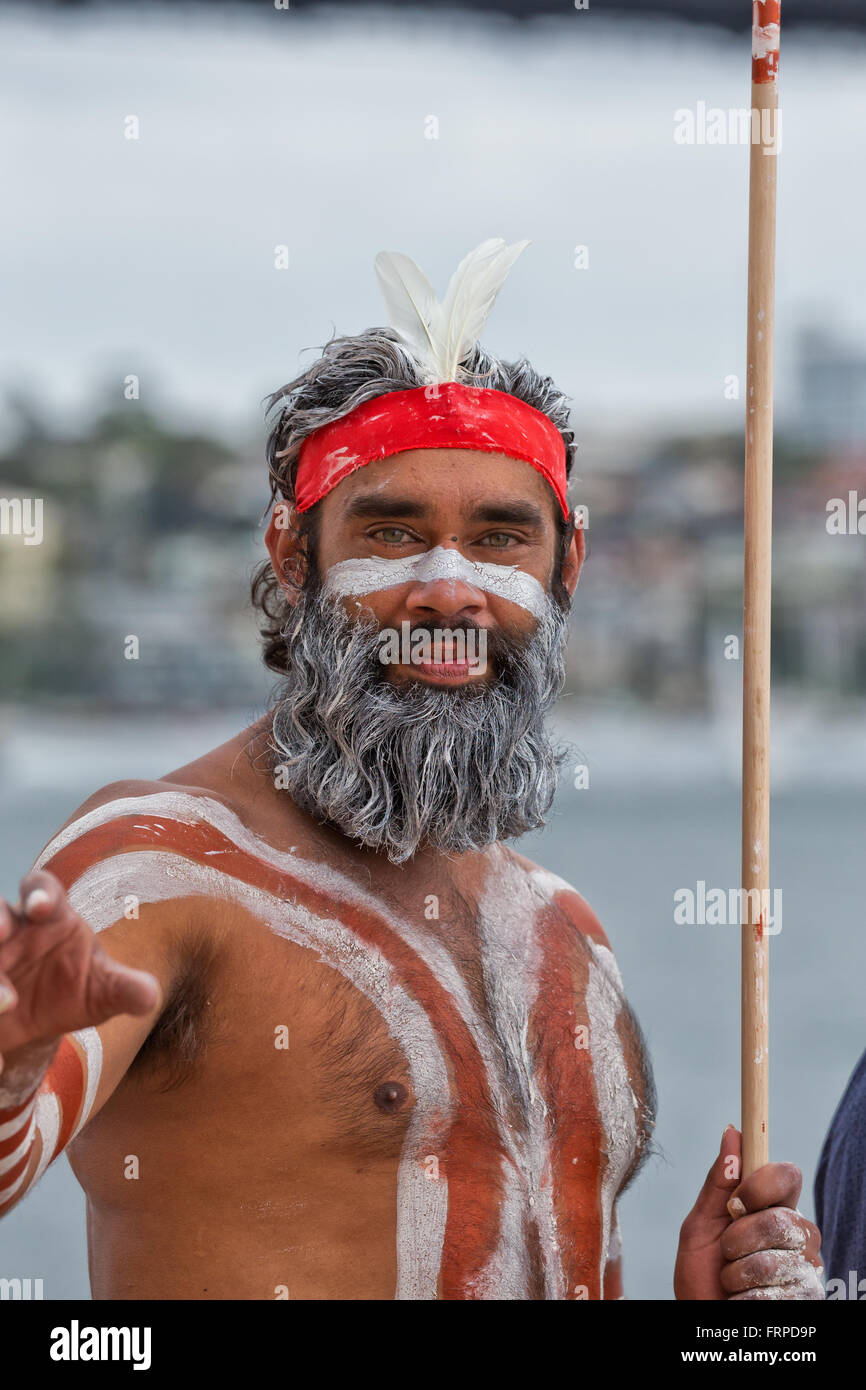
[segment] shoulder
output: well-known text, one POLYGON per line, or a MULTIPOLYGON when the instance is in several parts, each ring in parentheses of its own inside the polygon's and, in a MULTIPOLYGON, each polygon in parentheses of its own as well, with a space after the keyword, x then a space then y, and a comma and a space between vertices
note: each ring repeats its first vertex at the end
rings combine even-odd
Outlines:
POLYGON ((555 905, 567 918, 580 935, 607 953, 611 952, 610 942, 598 917, 590 905, 577 889, 566 880, 508 848, 505 852, 511 862, 523 876, 530 891, 541 900, 555 905))
POLYGON ((163 781, 124 780, 110 783, 96 791, 73 812, 44 848, 37 862, 38 867, 50 867, 49 861, 76 842, 86 840, 92 845, 94 853, 119 852, 140 843, 144 832, 163 830, 162 841, 169 849, 174 829, 181 836, 181 828, 210 820, 236 818, 234 809, 208 789, 163 781))
POLYGON ((116 782, 103 787, 81 805, 43 850, 35 866, 53 873, 67 890, 72 904, 90 923, 112 921, 111 913, 126 908, 126 898, 159 906, 162 915, 185 899, 187 917, 205 901, 218 904, 220 920, 234 922, 240 912, 255 916, 262 907, 283 901, 295 882, 299 860, 293 849, 277 849, 250 825, 245 805, 210 787, 161 780, 116 782))
POLYGON ((160 950, 175 966, 190 961, 195 965, 204 951, 209 959, 235 935, 240 910, 251 896, 244 883, 231 877, 230 866, 243 831, 237 810, 210 789, 162 781, 124 780, 105 785, 84 801, 48 843, 34 865, 53 874, 65 889, 70 905, 96 933, 105 933, 114 953, 128 949, 130 962, 138 965, 143 942, 149 951, 160 950))
POLYGON ((234 845, 240 821, 233 807, 204 788, 165 782, 126 780, 105 785, 80 805, 43 849, 34 866, 52 872, 66 888, 75 909, 107 920, 125 905, 125 898, 167 902, 190 894, 207 896, 217 851, 234 845))

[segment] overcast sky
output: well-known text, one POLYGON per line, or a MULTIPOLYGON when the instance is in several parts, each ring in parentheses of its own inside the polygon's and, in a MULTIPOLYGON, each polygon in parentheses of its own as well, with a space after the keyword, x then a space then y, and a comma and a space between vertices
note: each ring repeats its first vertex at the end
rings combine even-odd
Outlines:
MULTIPOLYGON (((75 420, 101 384, 138 372, 146 402, 239 429, 255 420, 261 396, 296 373, 302 349, 383 320, 372 263, 378 249, 399 249, 413 256, 441 289, 461 255, 487 235, 533 240, 512 273, 488 327, 487 346, 504 356, 526 353, 574 396, 577 419, 589 430, 650 420, 740 424, 741 405, 724 401, 724 377, 744 369, 747 153, 743 146, 679 146, 673 139, 676 110, 747 105, 750 58, 742 41, 709 29, 629 22, 584 10, 537 26, 362 10, 318 16, 200 6, 188 12, 130 8, 118 13, 5 10, 0 18, 0 119, 5 207, 0 227, 7 326, 0 345, 0 389, 19 384, 75 420), (289 245, 289 270, 274 269, 274 246, 289 245), (573 268, 576 245, 589 247, 589 269, 573 268), (139 119, 140 139, 124 139, 124 119, 139 119), (439 139, 424 138, 431 115, 438 120, 439 139)), ((829 38, 797 31, 783 45, 784 138, 779 211, 779 386, 782 411, 794 405, 790 370, 794 330, 807 314, 866 345, 863 223, 866 156, 866 42, 853 35, 829 38)))

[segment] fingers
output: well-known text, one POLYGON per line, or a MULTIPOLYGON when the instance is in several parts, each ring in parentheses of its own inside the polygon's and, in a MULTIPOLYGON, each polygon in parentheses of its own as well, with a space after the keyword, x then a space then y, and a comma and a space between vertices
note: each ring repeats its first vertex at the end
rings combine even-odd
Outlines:
POLYGON ((733 1300, 819 1300, 826 1297, 819 1276, 821 1235, 817 1227, 795 1209, 802 1185, 802 1175, 796 1164, 772 1163, 757 1169, 737 1187, 727 1206, 733 1220, 720 1239, 720 1249, 724 1262, 720 1277, 723 1290, 733 1300))
POLYGON ((824 1300, 825 1292, 817 1269, 803 1254, 792 1250, 776 1250, 759 1252, 724 1266, 721 1273, 721 1285, 732 1301, 747 1300, 824 1300))
POLYGON ((18 906, 14 908, 4 899, 0 899, 0 944, 10 939, 16 930, 27 923, 42 924, 61 914, 68 906, 64 888, 57 878, 47 871, 33 871, 21 880, 18 906))
POLYGON ((17 916, 14 910, 8 902, 4 899, 0 898, 0 944, 9 939, 15 929, 17 922, 17 916))
POLYGON ((737 1261, 761 1251, 794 1251, 816 1264, 820 1263, 820 1233, 817 1227, 798 1212, 785 1208, 774 1208, 751 1215, 744 1216, 733 1222, 723 1234, 720 1241, 720 1248, 723 1259, 729 1262, 737 1261))
MULTIPOLYGON (((18 1002, 18 996, 9 978, 4 972, 0 970, 0 1015, 7 1012, 16 1006, 18 1002)), ((10 937, 16 926, 16 916, 13 909, 4 899, 0 899, 0 945, 10 937)), ((0 1071, 2 1071, 2 1057, 0 1057, 0 1071)))
POLYGON ((124 965, 106 954, 97 944, 93 946, 88 983, 88 1008, 95 1021, 102 1021, 121 1013, 143 1016, 154 1010, 160 1001, 160 986, 155 977, 148 972, 124 965))
POLYGON ((35 923, 44 923, 57 915, 67 907, 66 895, 62 883, 52 874, 42 869, 30 873, 21 880, 20 893, 21 913, 26 919, 35 923))
POLYGON ((9 974, 0 973, 0 1018, 19 1001, 14 990, 4 1009, 3 985, 10 986, 16 965, 20 969, 28 949, 41 950, 43 1008, 36 1023, 52 1035, 70 1029, 70 1017, 78 1020, 74 1026, 95 1026, 119 1014, 148 1015, 160 1001, 160 987, 153 974, 117 962, 97 942, 92 932, 71 906, 62 883, 46 870, 35 870, 21 879, 19 907, 6 909, 13 922, 9 936, 13 958, 17 950, 22 957, 12 961, 0 958, 9 974))
MULTIPOLYGON (((0 971, 0 1016, 17 1006, 18 1000, 17 993, 8 977, 0 971)), ((0 1053, 0 1075, 3 1070, 3 1057, 0 1053)))
POLYGON ((18 997, 14 987, 11 981, 6 974, 0 971, 0 1015, 10 1010, 16 1006, 18 1002, 18 997))
POLYGON ((739 1131, 732 1125, 728 1125, 724 1131, 718 1155, 708 1173, 688 1220, 696 1225, 722 1219, 727 1226, 729 1216, 727 1204, 739 1180, 741 1141, 739 1131))
POLYGON ((728 1212, 735 1219, 749 1213, 775 1207, 796 1208, 802 1185, 802 1173, 796 1165, 788 1163, 769 1163, 756 1170, 729 1194, 728 1212))

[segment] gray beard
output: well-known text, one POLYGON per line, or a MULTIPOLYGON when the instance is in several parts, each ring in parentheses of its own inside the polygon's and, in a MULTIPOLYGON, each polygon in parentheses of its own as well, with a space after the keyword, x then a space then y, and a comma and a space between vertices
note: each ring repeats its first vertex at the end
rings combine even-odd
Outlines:
MULTIPOLYGON (((568 616, 549 598, 546 614, 528 639, 504 633, 487 634, 492 680, 453 688, 434 687, 421 681, 389 682, 379 658, 379 629, 373 620, 349 618, 341 604, 316 586, 303 593, 286 629, 287 674, 278 691, 272 714, 272 750, 276 784, 316 820, 336 826, 346 837, 401 864, 425 845, 456 855, 540 828, 554 797, 562 752, 554 747, 544 727, 544 719, 563 685, 568 616)), ((450 628, 472 625, 441 622, 450 628)))

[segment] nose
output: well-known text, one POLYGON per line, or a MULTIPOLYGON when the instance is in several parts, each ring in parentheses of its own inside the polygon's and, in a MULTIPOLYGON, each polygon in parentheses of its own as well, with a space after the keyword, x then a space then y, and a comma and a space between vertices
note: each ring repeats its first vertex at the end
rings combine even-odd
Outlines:
POLYGON ((419 620, 434 617, 453 619, 461 617, 477 619, 486 606, 486 596, 482 589, 459 577, 438 577, 427 581, 419 581, 412 585, 405 599, 406 608, 409 615, 419 620))

